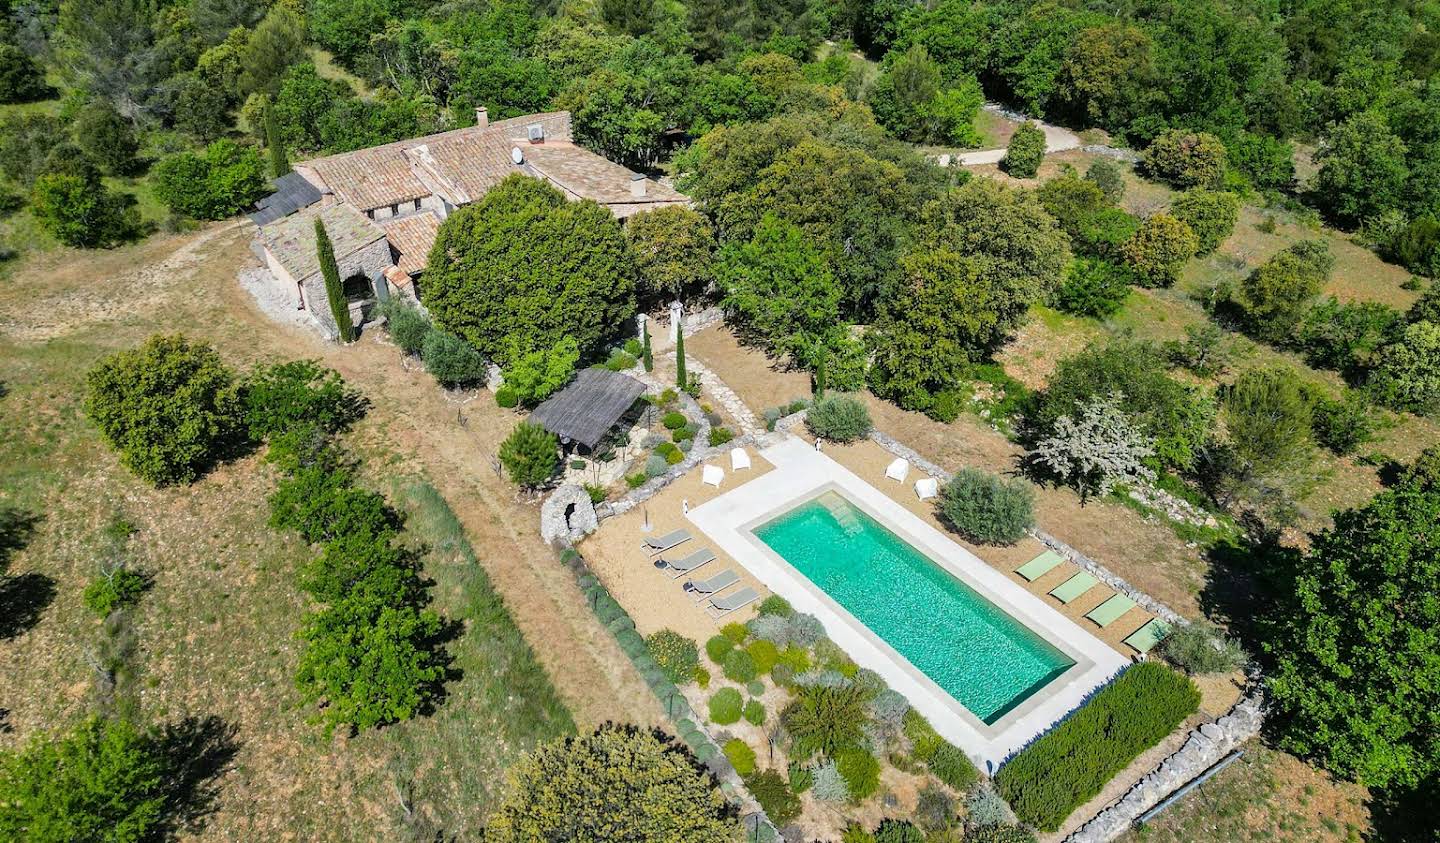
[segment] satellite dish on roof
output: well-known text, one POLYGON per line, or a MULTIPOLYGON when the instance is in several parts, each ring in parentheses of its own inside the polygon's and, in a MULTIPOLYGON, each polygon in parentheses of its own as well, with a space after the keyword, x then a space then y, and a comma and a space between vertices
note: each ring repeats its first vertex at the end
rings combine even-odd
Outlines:
POLYGON ((511 157, 514 164, 519 165, 524 163, 524 156, 522 150, 518 147, 512 147, 511 157))

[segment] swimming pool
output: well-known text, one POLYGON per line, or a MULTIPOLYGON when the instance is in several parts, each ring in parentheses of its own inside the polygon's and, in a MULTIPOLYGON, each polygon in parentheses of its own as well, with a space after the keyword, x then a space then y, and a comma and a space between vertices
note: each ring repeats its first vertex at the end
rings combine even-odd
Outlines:
POLYGON ((994 723, 1040 689, 1077 663, 947 571, 834 490, 816 496, 751 530, 756 537, 984 723, 994 723))

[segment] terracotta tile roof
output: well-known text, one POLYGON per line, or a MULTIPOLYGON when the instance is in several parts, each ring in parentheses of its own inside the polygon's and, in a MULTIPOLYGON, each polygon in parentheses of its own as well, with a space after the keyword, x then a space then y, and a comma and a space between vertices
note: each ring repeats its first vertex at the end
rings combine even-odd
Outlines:
POLYGON ((381 221, 380 225, 394 250, 400 253, 396 264, 407 274, 413 276, 423 271, 427 263, 428 256, 436 236, 440 222, 435 213, 423 212, 392 220, 381 221))
POLYGON ((631 190, 634 173, 629 169, 567 141, 547 142, 522 147, 527 163, 544 176, 580 197, 594 200, 601 204, 667 204, 687 201, 687 197, 669 186, 653 180, 645 179, 645 196, 635 196, 631 190))
POLYGON ((511 151, 517 144, 503 132, 487 132, 450 138, 409 148, 405 153, 411 164, 425 170, 434 178, 448 186, 457 204, 468 204, 478 200, 507 176, 518 169, 511 159, 511 151))
POLYGON ((337 258, 341 258, 386 237, 385 232, 352 206, 343 203, 327 206, 313 206, 261 228, 260 232, 266 247, 297 282, 319 271, 315 240, 314 221, 317 216, 321 219, 331 240, 337 258))
POLYGON ((564 111, 522 116, 494 122, 484 128, 471 126, 355 151, 327 156, 303 162, 298 166, 312 169, 341 200, 366 210, 404 203, 430 195, 431 191, 415 174, 405 154, 406 150, 421 146, 433 146, 474 137, 482 137, 488 140, 487 147, 503 148, 507 163, 510 148, 518 141, 526 139, 528 126, 538 123, 543 127, 547 138, 570 139, 570 115, 564 111))

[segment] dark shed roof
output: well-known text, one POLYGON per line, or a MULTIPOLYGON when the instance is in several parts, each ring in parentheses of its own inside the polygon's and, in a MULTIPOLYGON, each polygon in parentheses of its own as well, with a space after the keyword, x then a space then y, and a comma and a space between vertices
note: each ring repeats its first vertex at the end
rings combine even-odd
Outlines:
POLYGON ((645 385, 630 376, 599 368, 589 368, 581 371, 573 382, 537 407, 531 415, 530 421, 542 426, 565 441, 593 448, 607 433, 645 391, 645 385))
POLYGON ((258 226, 262 226, 314 204, 320 200, 322 195, 318 189, 306 179, 293 171, 274 180, 275 192, 256 203, 256 211, 249 215, 251 220, 258 226))

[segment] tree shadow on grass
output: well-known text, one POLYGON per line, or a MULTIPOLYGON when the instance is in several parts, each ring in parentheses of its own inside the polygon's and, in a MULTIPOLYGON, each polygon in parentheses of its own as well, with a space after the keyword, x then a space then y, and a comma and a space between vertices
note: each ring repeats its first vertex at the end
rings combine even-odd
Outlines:
POLYGON ((17 507, 0 507, 0 640, 9 640, 29 630, 53 600, 56 593, 56 584, 52 578, 36 572, 30 572, 14 577, 4 576, 13 555, 28 545, 40 520, 38 516, 17 507))
POLYGON ((205 821, 215 810, 220 791, 218 782, 241 747, 236 737, 236 728, 217 716, 212 715, 204 717, 189 717, 163 727, 154 741, 166 760, 167 775, 164 783, 169 837, 195 833, 203 827, 205 821))
POLYGON ((1284 602, 1298 562, 1298 553, 1293 549, 1271 542, 1254 542, 1243 538, 1218 543, 1207 552, 1209 564, 1204 585, 1199 596, 1202 610, 1207 618, 1226 627, 1231 635, 1238 639, 1249 655, 1264 666, 1270 662, 1262 644, 1271 636, 1277 612, 1284 602))

